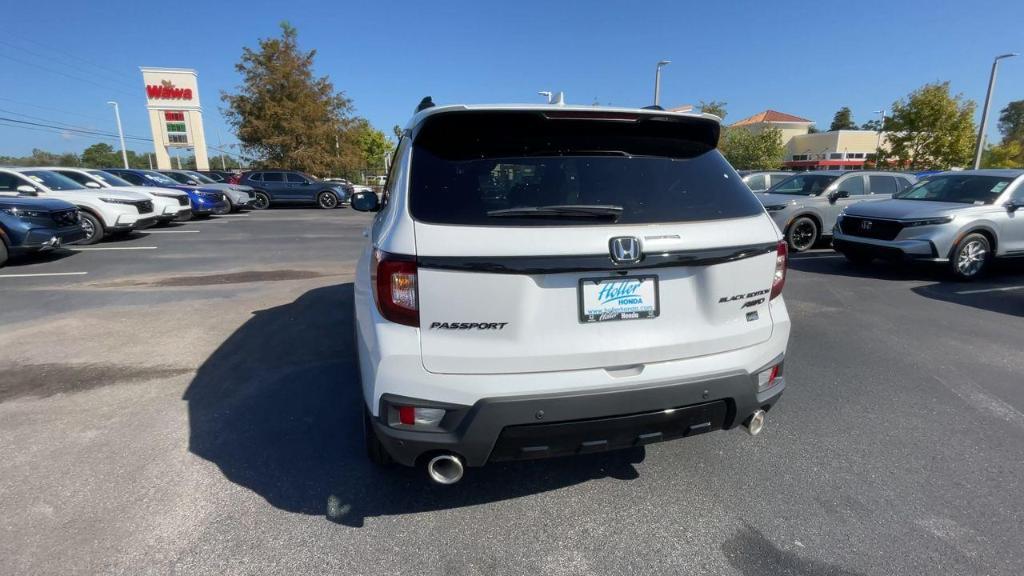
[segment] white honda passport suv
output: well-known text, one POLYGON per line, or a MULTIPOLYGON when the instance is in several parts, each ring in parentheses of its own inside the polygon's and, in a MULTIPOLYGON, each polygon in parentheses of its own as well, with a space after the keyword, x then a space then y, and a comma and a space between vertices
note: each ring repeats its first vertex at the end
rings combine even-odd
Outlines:
POLYGON ((461 478, 464 468, 493 462, 578 454, 642 445, 745 424, 755 435, 784 389, 783 362, 791 325, 782 296, 788 254, 780 232, 742 180, 716 149, 720 128, 716 116, 638 109, 559 106, 436 106, 425 98, 401 137, 382 200, 370 191, 353 195, 353 208, 376 213, 357 267, 354 295, 355 336, 365 409, 367 451, 374 462, 425 466, 432 480, 450 485, 461 478))

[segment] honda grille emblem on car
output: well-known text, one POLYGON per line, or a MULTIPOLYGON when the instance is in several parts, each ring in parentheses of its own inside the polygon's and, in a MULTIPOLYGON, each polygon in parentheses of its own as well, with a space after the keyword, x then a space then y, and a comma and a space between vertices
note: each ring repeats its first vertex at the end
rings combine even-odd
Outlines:
POLYGON ((866 220, 861 222, 860 227, 863 230, 871 230, 871 229, 873 225, 872 221, 868 220, 866 220))
POLYGON ((639 240, 635 237, 615 237, 610 240, 610 252, 613 262, 618 263, 633 263, 637 262, 642 258, 641 249, 639 240))

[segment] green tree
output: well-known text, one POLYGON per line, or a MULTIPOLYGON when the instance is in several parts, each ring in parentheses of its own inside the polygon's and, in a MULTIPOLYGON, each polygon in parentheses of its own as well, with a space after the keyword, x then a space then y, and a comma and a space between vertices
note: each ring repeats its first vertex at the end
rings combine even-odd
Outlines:
POLYGON ((303 51, 298 48, 296 29, 286 22, 281 24, 282 37, 259 40, 257 50, 245 48, 236 69, 243 78, 236 94, 222 93, 222 99, 227 105, 225 116, 247 153, 258 158, 260 165, 303 170, 315 174, 326 174, 338 165, 337 137, 352 108, 351 101, 341 92, 336 92, 328 77, 316 77, 312 71, 316 50, 303 51))
POLYGON ((852 117, 852 112, 849 107, 843 106, 835 114, 829 129, 829 131, 848 130, 854 130, 858 128, 852 117))
POLYGON ((860 130, 869 130, 877 132, 882 130, 882 123, 879 119, 874 119, 866 122, 861 125, 860 130))
POLYGON ((1016 141, 1024 143, 1024 100, 1017 100, 1009 103, 1001 112, 999 117, 998 128, 1003 136, 1003 142, 1016 141))
POLYGON ((982 156, 981 167, 986 168, 1024 168, 1024 146, 1018 141, 1014 140, 1010 140, 999 145, 987 147, 983 152, 982 156))
POLYGON ((382 131, 373 128, 368 121, 362 118, 357 118, 347 123, 344 138, 347 145, 352 147, 353 153, 349 156, 357 161, 357 165, 345 167, 351 170, 366 169, 384 173, 384 156, 393 149, 393 145, 382 131))
POLYGON ((726 129, 721 139, 719 146, 721 152, 736 169, 777 169, 782 165, 784 154, 781 131, 776 128, 768 128, 755 133, 743 127, 726 129))
POLYGON ((714 101, 714 100, 706 102, 701 100, 698 106, 698 110, 703 113, 709 113, 719 117, 720 119, 724 120, 727 113, 726 107, 727 103, 723 101, 714 101))
POLYGON ((895 161, 898 166, 914 169, 932 168, 939 169, 969 165, 972 161, 975 142, 975 125, 973 119, 976 106, 973 101, 964 99, 962 95, 950 95, 949 82, 925 85, 892 105, 892 113, 885 123, 887 133, 888 147, 880 151, 882 162, 895 161))
POLYGON ((396 144, 400 140, 403 134, 403 129, 397 124, 392 127, 392 131, 395 138, 396 144))
POLYGON ((81 162, 83 166, 91 168, 100 168, 116 166, 122 166, 123 162, 119 151, 115 151, 112 146, 106 143, 97 143, 86 148, 81 155, 81 162))

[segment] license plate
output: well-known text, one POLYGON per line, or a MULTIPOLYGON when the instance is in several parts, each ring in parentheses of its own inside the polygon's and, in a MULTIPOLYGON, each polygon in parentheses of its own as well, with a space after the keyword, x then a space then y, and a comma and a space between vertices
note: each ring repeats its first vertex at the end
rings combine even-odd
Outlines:
POLYGON ((582 278, 579 283, 579 313, 581 322, 588 323, 618 320, 651 319, 659 316, 658 276, 634 276, 611 278, 582 278))

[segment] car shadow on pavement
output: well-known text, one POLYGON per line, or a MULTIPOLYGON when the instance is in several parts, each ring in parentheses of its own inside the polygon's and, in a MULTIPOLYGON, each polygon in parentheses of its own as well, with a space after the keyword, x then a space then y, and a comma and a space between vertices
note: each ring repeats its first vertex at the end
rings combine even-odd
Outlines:
POLYGON ((859 574, 825 562, 806 558, 794 552, 780 549, 758 530, 745 523, 737 533, 722 544, 721 549, 723 554, 733 568, 745 576, 758 576, 766 574, 782 574, 794 576, 815 576, 822 575, 847 576, 858 576, 859 574))
POLYGON ((65 248, 61 248, 56 250, 36 253, 22 254, 10 257, 8 261, 4 264, 4 268, 13 268, 21 266, 43 264, 52 262, 56 262, 75 255, 76 253, 65 248))
POLYGON ((843 276, 858 278, 871 278, 883 280, 947 280, 944 269, 940 266, 921 263, 877 260, 865 265, 855 264, 848 261, 842 255, 832 251, 817 251, 791 255, 788 265, 791 269, 803 272, 843 276))
POLYGON ((988 311, 1020 317, 1024 317, 1024 274, 1017 274, 1016 276, 996 282, 986 281, 989 279, 982 279, 977 282, 948 282, 916 287, 910 289, 916 294, 932 299, 967 306, 988 311))
POLYGON ((312 289, 291 303, 256 312, 201 365, 183 398, 188 404, 191 452, 217 465, 228 479, 257 493, 275 507, 292 512, 324 516, 338 523, 359 528, 367 517, 404 514, 480 504, 548 491, 598 478, 634 479, 638 474, 633 464, 643 460, 643 449, 565 459, 493 465, 469 470, 458 486, 438 486, 428 482, 424 470, 399 467, 381 469, 369 463, 364 452, 361 417, 362 404, 353 351, 352 283, 312 289))

